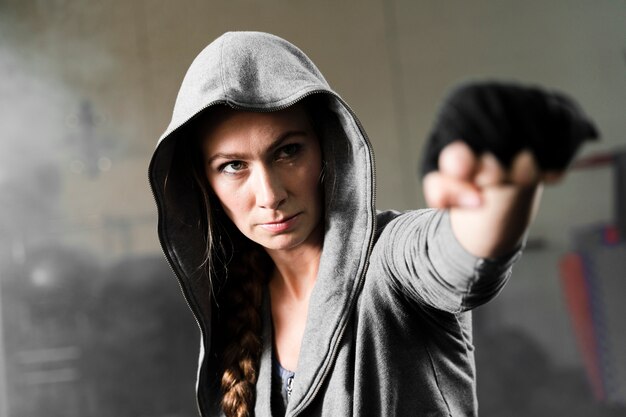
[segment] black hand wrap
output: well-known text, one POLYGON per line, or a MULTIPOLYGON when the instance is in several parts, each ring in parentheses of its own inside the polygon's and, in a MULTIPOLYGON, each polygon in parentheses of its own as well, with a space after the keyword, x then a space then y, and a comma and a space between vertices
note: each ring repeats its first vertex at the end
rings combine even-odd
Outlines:
POLYGON ((439 154, 445 146, 454 141, 461 140, 467 143, 476 154, 492 152, 505 167, 509 167, 515 155, 523 149, 531 149, 542 170, 564 170, 571 161, 583 141, 598 138, 598 131, 591 120, 574 100, 561 93, 521 85, 492 82, 463 84, 453 89, 444 101, 423 153, 422 166, 422 176, 433 170, 437 170, 439 154))

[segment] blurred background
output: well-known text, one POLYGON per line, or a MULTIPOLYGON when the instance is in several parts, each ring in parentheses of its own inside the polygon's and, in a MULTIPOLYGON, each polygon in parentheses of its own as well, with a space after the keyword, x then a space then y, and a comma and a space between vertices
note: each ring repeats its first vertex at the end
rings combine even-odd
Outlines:
POLYGON ((626 304, 626 246, 624 242, 624 165, 626 90, 626 0, 489 1, 371 0, 354 1, 252 0, 177 1, 157 0, 0 0, 0 417, 131 417, 190 417, 195 415, 194 383, 198 340, 194 321, 162 256, 156 234, 156 211, 147 180, 147 167, 155 142, 168 123, 178 87, 191 60, 211 40, 228 30, 263 30, 282 36, 302 48, 359 115, 375 147, 378 169, 378 208, 409 209, 425 205, 416 172, 420 151, 442 96, 452 84, 472 78, 494 78, 540 84, 566 91, 580 101, 602 131, 602 141, 586 145, 579 160, 564 182, 546 189, 542 209, 529 234, 528 248, 505 291, 493 302, 475 311, 475 337, 481 416, 626 416, 626 304))

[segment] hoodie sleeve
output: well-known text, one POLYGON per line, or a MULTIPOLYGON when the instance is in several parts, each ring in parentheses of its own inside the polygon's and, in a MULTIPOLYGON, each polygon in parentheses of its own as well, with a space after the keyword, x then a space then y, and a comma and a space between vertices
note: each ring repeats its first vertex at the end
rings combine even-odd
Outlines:
POLYGON ((381 270, 384 277, 394 289, 409 299, 421 304, 451 313, 456 313, 468 310, 487 302, 498 294, 512 273, 512 266, 521 256, 523 243, 511 253, 497 259, 479 258, 467 252, 456 239, 452 231, 448 210, 425 209, 401 214, 388 223, 380 235, 372 255, 372 266, 381 270))

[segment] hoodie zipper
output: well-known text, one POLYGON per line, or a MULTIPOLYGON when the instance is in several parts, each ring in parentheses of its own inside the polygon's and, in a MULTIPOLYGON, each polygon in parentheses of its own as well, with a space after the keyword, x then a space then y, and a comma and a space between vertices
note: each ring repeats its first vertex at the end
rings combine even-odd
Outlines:
MULTIPOLYGON (((196 385, 196 406, 201 417, 204 417, 203 406, 200 395, 199 385, 201 380, 200 376, 206 357, 210 352, 205 352, 206 339, 205 341, 206 334, 200 322, 198 311, 190 304, 181 275, 174 266, 168 250, 167 252, 160 244, 163 254, 170 269, 177 280, 181 294, 193 316, 199 329, 202 345, 203 357, 198 370, 196 385)), ((157 151, 164 139, 206 109, 217 104, 226 102, 222 100, 216 100, 206 105, 174 128, 158 143, 155 152, 157 151)), ((148 171, 150 189, 157 208, 157 218, 161 219, 162 208, 157 199, 151 176, 152 161, 148 171)), ((161 241, 161 233, 160 228, 158 230, 159 238, 161 241)))
MULTIPOLYGON (((195 320, 201 336, 203 354, 202 363, 204 363, 205 357, 209 352, 204 352, 205 340, 205 333, 198 318, 198 313, 195 308, 193 308, 189 301, 188 297, 185 292, 183 282, 180 275, 174 267, 168 252, 161 247, 162 252, 171 271, 177 280, 181 294, 193 316, 195 320)), ((150 186, 153 198, 157 207, 157 218, 159 218, 162 210, 157 201, 152 181, 149 181, 150 186)), ((199 391, 196 387, 196 407, 201 417, 205 417, 202 409, 199 391)), ((200 381, 199 374, 202 368, 202 366, 198 371, 198 378, 197 385, 200 381)))
MULTIPOLYGON (((357 282, 356 288, 361 288, 369 266, 369 257, 372 250, 376 226, 376 213, 375 208, 376 194, 375 183, 376 173, 375 156, 369 139, 361 123, 352 109, 342 98, 335 94, 331 93, 348 111, 357 125, 361 134, 365 139, 366 144, 369 150, 370 163, 372 171, 372 177, 370 182, 370 186, 372 190, 372 200, 370 208, 373 222, 370 237, 366 254, 366 262, 360 275, 357 282)), ((289 416, 295 417, 302 413, 305 408, 312 403, 319 393, 322 385, 329 373, 331 366, 335 361, 338 354, 338 347, 343 339, 350 315, 355 306, 358 296, 355 292, 347 311, 346 318, 340 330, 336 342, 331 349, 330 357, 320 379, 309 396, 304 399, 292 412, 289 416)))
MULTIPOLYGON (((251 110, 261 112, 270 112, 279 111, 292 106, 302 100, 315 94, 328 94, 338 100, 351 115, 364 139, 369 151, 370 164, 372 171, 370 186, 372 193, 371 211, 372 223, 371 233, 366 254, 367 260, 358 279, 356 287, 361 287, 369 265, 369 256, 372 250, 376 224, 376 213, 375 209, 376 193, 375 185, 376 173, 375 156, 369 139, 360 121, 352 109, 342 98, 332 91, 324 89, 318 89, 309 91, 289 103, 280 106, 269 108, 257 108, 238 105, 224 100, 214 101, 206 105, 170 131, 168 136, 206 109, 217 104, 225 104, 234 109, 243 110, 251 110)), ((343 339, 349 318, 358 298, 356 292, 347 310, 348 314, 341 328, 336 342, 331 349, 330 358, 318 382, 309 396, 304 399, 290 415, 292 417, 299 415, 317 396, 325 379, 328 375, 331 365, 335 360, 338 353, 338 347, 343 339)), ((198 373, 198 378, 196 390, 196 405, 200 416, 204 417, 203 405, 200 399, 200 373, 203 368, 208 352, 204 351, 205 342, 205 333, 200 323, 198 311, 190 304, 181 276, 173 266, 169 253, 161 248, 170 269, 177 279, 181 293, 188 307, 192 312, 200 332, 203 352, 203 356, 198 373)), ((150 179, 149 183, 157 211, 158 219, 160 217, 162 209, 157 200, 153 184, 150 179)), ((149 179, 151 171, 149 166, 149 179)))
MULTIPOLYGON (((366 253, 366 262, 360 275, 357 281, 356 288, 361 288, 369 265, 369 256, 372 251, 376 225, 376 213, 375 209, 376 193, 375 183, 376 173, 375 156, 371 144, 363 126, 351 107, 339 96, 332 91, 320 89, 322 90, 313 90, 306 93, 290 103, 277 107, 266 109, 255 109, 248 107, 228 104, 235 109, 252 110, 266 112, 278 111, 291 106, 309 96, 322 93, 330 95, 339 101, 348 111, 357 125, 360 132, 364 139, 369 151, 370 164, 372 171, 372 177, 370 183, 370 187, 372 191, 372 200, 370 208, 373 223, 366 253)), ((305 398, 289 416, 295 417, 302 413, 305 408, 315 399, 319 392, 323 383, 328 376, 331 366, 335 361, 338 351, 338 347, 343 339, 349 318, 358 298, 356 292, 347 310, 347 316, 340 330, 336 342, 331 349, 330 357, 320 379, 309 396, 305 398)))

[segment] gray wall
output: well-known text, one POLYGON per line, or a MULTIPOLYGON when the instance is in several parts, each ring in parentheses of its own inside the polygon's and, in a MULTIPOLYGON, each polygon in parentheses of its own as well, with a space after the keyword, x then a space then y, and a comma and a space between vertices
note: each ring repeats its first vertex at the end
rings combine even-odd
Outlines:
MULTIPOLYGON (((617 148, 625 144, 623 112, 626 107, 626 2, 617 0, 501 1, 320 1, 242 0, 217 1, 115 0, 106 2, 71 0, 0 0, 0 123, 5 133, 0 136, 0 201, 10 207, 0 220, 0 249, 16 262, 25 257, 30 246, 52 241, 89 249, 105 260, 160 251, 154 230, 156 213, 146 180, 147 162, 158 137, 167 124, 179 84, 191 60, 211 40, 227 30, 259 30, 272 32, 297 44, 316 62, 331 84, 349 102, 362 121, 374 145, 377 159, 379 208, 407 209, 424 205, 416 172, 420 150, 444 90, 462 79, 494 77, 536 83, 565 90, 580 100, 602 130, 603 141, 586 146, 584 155, 617 148)), ((546 351, 556 367, 581 368, 581 361, 575 344, 558 279, 558 259, 568 250, 570 230, 576 226, 612 220, 611 174, 608 168, 574 172, 562 183, 545 190, 542 209, 530 233, 531 241, 543 241, 543 247, 529 249, 504 293, 480 312, 480 325, 490 329, 521 328, 546 351)))

